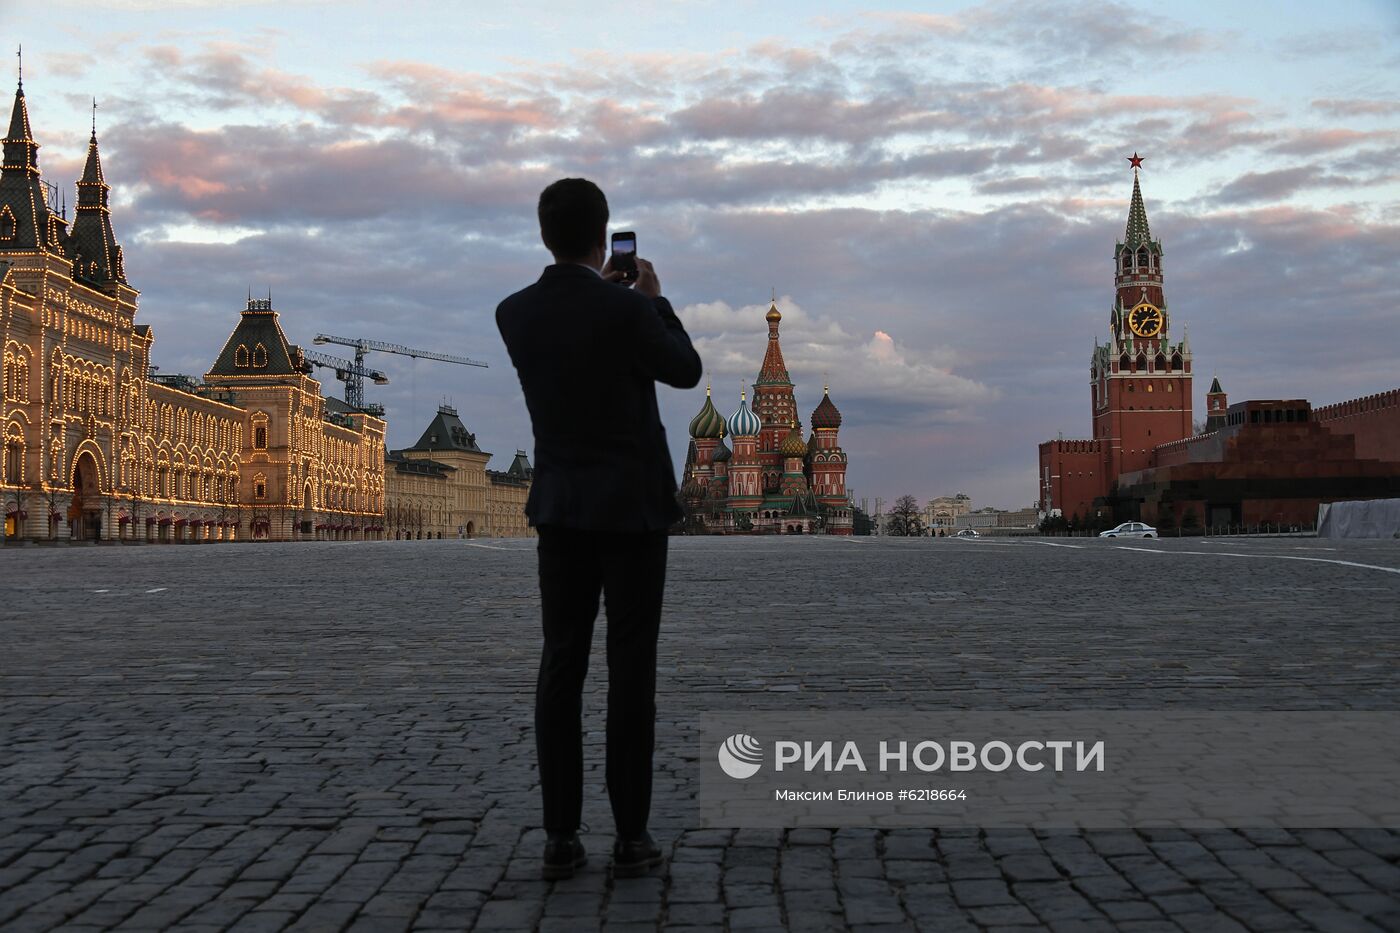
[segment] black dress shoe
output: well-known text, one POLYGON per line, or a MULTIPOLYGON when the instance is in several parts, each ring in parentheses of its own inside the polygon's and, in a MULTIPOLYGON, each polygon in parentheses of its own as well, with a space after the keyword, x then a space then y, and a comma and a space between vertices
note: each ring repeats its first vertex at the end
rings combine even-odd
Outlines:
POLYGON ((615 842, 613 850, 613 873, 615 877, 638 877, 644 875, 652 868, 661 864, 663 860, 662 852, 649 834, 644 832, 641 836, 628 840, 619 839, 615 842))
POLYGON ((542 877, 547 880, 560 880, 573 877, 576 870, 584 866, 587 861, 586 853, 576 833, 549 835, 545 845, 542 866, 542 877))

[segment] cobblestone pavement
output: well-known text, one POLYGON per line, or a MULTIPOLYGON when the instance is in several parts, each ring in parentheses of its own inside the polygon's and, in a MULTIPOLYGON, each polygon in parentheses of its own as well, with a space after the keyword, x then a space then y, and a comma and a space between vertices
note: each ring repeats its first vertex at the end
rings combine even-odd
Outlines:
POLYGON ((5 549, 0 555, 0 925, 9 930, 534 930, 1011 930, 1400 930, 1400 831, 1333 831, 695 830, 679 747, 695 711, 785 709, 1400 709, 1400 543, 1271 539, 1141 542, 785 538, 675 540, 660 657, 659 779, 652 826, 670 861, 651 878, 612 881, 604 865, 612 837, 601 781, 602 653, 589 684, 588 868, 569 882, 539 881, 540 832, 530 717, 538 634, 532 541, 5 549))

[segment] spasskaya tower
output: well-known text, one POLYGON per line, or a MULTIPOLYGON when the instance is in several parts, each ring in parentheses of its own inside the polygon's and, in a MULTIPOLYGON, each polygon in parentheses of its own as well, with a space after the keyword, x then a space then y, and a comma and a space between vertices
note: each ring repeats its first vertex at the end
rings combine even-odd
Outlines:
POLYGON ((1136 154, 1129 158, 1133 172, 1133 186, 1125 236, 1114 250, 1115 298, 1110 310, 1110 337, 1107 345, 1096 342, 1091 364, 1091 393, 1095 441, 1101 446, 1105 466, 1101 475, 1108 479, 1150 467, 1153 447, 1192 435, 1192 397, 1191 356, 1188 339, 1172 340, 1171 316, 1163 287, 1163 250, 1160 241, 1152 239, 1138 177, 1144 159, 1136 154))

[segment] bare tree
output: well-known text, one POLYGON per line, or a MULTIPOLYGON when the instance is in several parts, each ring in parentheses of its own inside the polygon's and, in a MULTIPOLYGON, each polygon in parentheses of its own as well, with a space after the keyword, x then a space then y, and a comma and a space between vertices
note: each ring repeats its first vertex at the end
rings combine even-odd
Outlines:
POLYGON ((895 502, 888 514, 887 523, 887 533, 896 536, 922 536, 924 532, 921 510, 917 500, 911 495, 902 495, 895 502))

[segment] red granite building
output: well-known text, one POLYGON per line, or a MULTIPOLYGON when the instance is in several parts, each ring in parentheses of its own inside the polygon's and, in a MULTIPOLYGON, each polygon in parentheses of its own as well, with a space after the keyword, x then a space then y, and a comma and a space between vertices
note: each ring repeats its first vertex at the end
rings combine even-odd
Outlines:
POLYGON ((1343 500, 1400 497, 1400 389, 1313 410, 1307 400, 1254 400, 1231 405, 1217 378, 1206 395, 1207 416, 1202 434, 1194 434, 1192 418, 1192 356, 1187 339, 1171 340, 1171 319, 1163 286, 1162 245, 1151 236, 1137 172, 1142 159, 1133 156, 1133 187, 1125 238, 1114 249, 1115 296, 1109 312, 1110 334, 1107 344, 1096 343, 1090 366, 1092 438, 1046 441, 1039 448, 1039 506, 1042 514, 1094 525, 1137 519, 1165 526, 1212 524, 1305 524, 1315 520, 1319 503, 1343 500))

